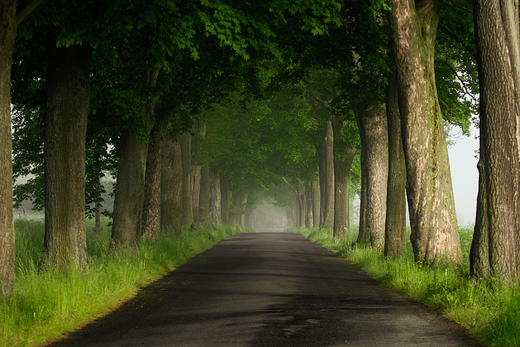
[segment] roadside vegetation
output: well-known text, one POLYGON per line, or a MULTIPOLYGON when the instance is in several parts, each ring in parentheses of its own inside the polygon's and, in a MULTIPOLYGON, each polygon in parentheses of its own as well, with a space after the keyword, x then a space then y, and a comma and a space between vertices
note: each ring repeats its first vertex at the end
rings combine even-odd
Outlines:
POLYGON ((300 233, 313 242, 329 249, 366 271, 380 282, 440 312, 447 317, 465 327, 470 335, 490 346, 520 346, 520 289, 517 285, 510 287, 495 278, 475 282, 470 276, 469 263, 469 254, 473 232, 471 228, 459 228, 463 257, 463 266, 455 267, 449 265, 436 267, 424 266, 420 263, 415 263, 411 243, 407 241, 407 251, 402 257, 391 259, 384 258, 382 250, 364 247, 356 243, 358 229, 354 226, 349 237, 333 237, 332 229, 300 228, 291 230, 300 233))
POLYGON ((183 231, 181 235, 174 235, 162 237, 154 242, 144 240, 140 243, 139 252, 128 252, 123 255, 115 256, 108 253, 110 241, 110 228, 107 227, 108 219, 103 219, 103 232, 93 232, 93 221, 87 221, 87 241, 88 269, 87 273, 71 269, 66 273, 39 270, 39 263, 42 255, 45 226, 43 220, 15 220, 16 240, 16 281, 13 295, 10 299, 0 298, 0 346, 31 346, 60 337, 63 333, 73 330, 94 318, 104 315, 118 307, 121 303, 135 295, 140 287, 159 278, 183 263, 189 258, 213 245, 220 240, 245 230, 243 227, 221 226, 214 228, 199 228, 194 231, 183 231))

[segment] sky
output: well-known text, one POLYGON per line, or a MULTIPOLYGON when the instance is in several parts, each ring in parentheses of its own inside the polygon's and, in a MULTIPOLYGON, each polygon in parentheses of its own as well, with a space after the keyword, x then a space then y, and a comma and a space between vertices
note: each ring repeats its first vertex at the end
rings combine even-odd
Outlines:
MULTIPOLYGON (((476 207, 476 202, 478 190, 478 175, 477 164, 478 160, 475 157, 475 151, 478 150, 479 142, 474 136, 479 134, 477 128, 471 127, 471 137, 466 137, 452 133, 452 139, 456 140, 456 144, 449 148, 450 165, 457 217, 459 226, 473 226, 475 221, 476 207)), ((454 133, 458 132, 455 129, 454 133)))

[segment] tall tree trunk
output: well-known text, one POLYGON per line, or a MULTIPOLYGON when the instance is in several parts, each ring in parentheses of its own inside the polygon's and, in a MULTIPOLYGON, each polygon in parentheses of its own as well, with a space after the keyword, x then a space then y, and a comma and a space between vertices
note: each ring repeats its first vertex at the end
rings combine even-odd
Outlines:
POLYGON ((326 164, 325 148, 324 144, 319 144, 315 146, 318 156, 319 162, 319 173, 318 177, 320 197, 319 200, 319 204, 320 208, 318 221, 318 227, 321 227, 323 224, 325 214, 326 200, 326 168, 325 170, 326 164))
POLYGON ((148 146, 144 193, 143 213, 142 224, 142 233, 147 239, 154 240, 160 236, 161 230, 161 218, 160 214, 161 210, 161 167, 163 154, 162 149, 165 135, 170 124, 170 119, 175 107, 173 95, 163 95, 157 102, 154 109, 155 123, 150 134, 151 138, 150 142, 148 146))
POLYGON ((407 176, 407 194, 412 235, 411 239, 416 261, 422 261, 426 264, 432 264, 443 259, 461 260, 461 252, 451 179, 448 155, 442 118, 435 84, 434 61, 435 40, 438 22, 437 7, 439 0, 425 0, 417 3, 417 8, 414 0, 388 0, 390 8, 389 16, 390 30, 397 71, 399 102, 407 176))
POLYGON ((168 232, 173 232, 178 235, 181 233, 183 220, 183 165, 180 145, 178 137, 175 137, 171 131, 168 130, 164 138, 163 149, 163 155, 161 169, 161 210, 160 214, 161 222, 161 230, 168 232))
POLYGON ((306 193, 306 189, 305 185, 304 185, 299 188, 298 189, 298 193, 300 204, 300 214, 299 212, 300 218, 300 227, 306 227, 307 225, 307 206, 306 193))
MULTIPOLYGON (((202 166, 199 165, 203 153, 201 153, 201 146, 196 150, 192 148, 192 153, 194 157, 194 164, 192 168, 192 193, 193 213, 193 217, 195 225, 197 226, 201 223, 200 216, 200 205, 201 183, 202 166)), ((199 134, 204 142, 205 138, 207 128, 206 123, 201 121, 199 124, 199 134)))
POLYGON ((241 226, 245 226, 245 215, 246 207, 248 203, 249 197, 250 192, 245 192, 243 195, 242 199, 242 203, 240 211, 240 224, 241 226))
POLYGON ((191 188, 192 186, 192 200, 193 222, 195 226, 199 226, 199 205, 201 177, 201 166, 197 165, 192 165, 191 188))
POLYGON ((320 215, 320 190, 319 179, 318 177, 318 181, 312 181, 311 184, 312 206, 313 219, 313 223, 312 227, 317 228, 319 227, 320 215))
POLYGON ((302 227, 301 218, 301 202, 298 190, 294 190, 294 199, 295 203, 293 212, 293 216, 294 226, 297 227, 302 227))
POLYGON ((385 240, 384 255, 388 257, 395 257, 403 254, 406 249, 406 167, 403 148, 401 130, 401 123, 398 103, 397 82, 395 73, 389 76, 386 94, 386 107, 388 122, 388 136, 389 158, 388 181, 387 191, 385 233, 385 240))
MULTIPOLYGON (((488 212, 486 191, 487 187, 486 178, 486 172, 483 167, 484 160, 483 159, 484 151, 481 150, 478 166, 479 174, 479 189, 477 199, 477 204, 476 219, 470 253, 470 274, 475 277, 479 278, 483 278, 489 274, 490 270, 490 233, 488 219, 488 212)), ((482 142, 482 135, 479 140, 482 142)))
POLYGON ((87 121, 90 99, 90 65, 92 54, 92 48, 86 44, 82 46, 56 47, 56 39, 59 33, 59 28, 51 28, 52 37, 49 41, 49 66, 47 70, 47 88, 45 120, 45 144, 44 148, 45 170, 45 226, 44 259, 45 266, 63 271, 72 266, 83 270, 87 270, 86 247, 85 201, 85 144, 87 121))
POLYGON ((482 276, 488 271, 487 264, 489 262, 489 271, 511 284, 516 283, 520 270, 520 184, 520 154, 519 150, 520 134, 520 38, 518 1, 509 0, 499 1, 483 1, 474 1, 475 29, 479 67, 480 101, 480 144, 481 156, 478 204, 474 241, 471 253, 472 268, 473 274, 482 276), (476 255, 480 250, 482 254, 476 255))
MULTIPOLYGON (((141 237, 142 216, 144 199, 145 173, 146 171, 146 159, 148 151, 148 142, 139 140, 138 135, 138 131, 134 129, 126 129, 123 133, 120 144, 120 155, 115 192, 112 232, 112 246, 115 250, 132 249, 136 250, 141 237)), ((153 114, 155 103, 155 99, 149 99, 142 108, 141 118, 145 127, 144 132, 149 135, 155 121, 153 114)), ((160 71, 158 68, 151 70, 149 77, 148 82, 151 86, 155 84, 160 71)))
POLYGON ((221 202, 221 216, 222 224, 225 225, 229 225, 231 224, 230 213, 230 207, 231 203, 230 199, 229 180, 227 177, 221 175, 220 180, 221 202))
POLYGON ((334 224, 334 203, 335 199, 334 194, 335 187, 334 183, 335 179, 334 168, 334 153, 333 149, 334 137, 332 125, 331 121, 325 122, 324 155, 324 166, 325 164, 324 173, 324 191, 320 192, 325 194, 325 200, 322 202, 325 204, 323 222, 321 226, 323 228, 333 228, 334 224))
POLYGON ((191 134, 186 134, 179 137, 179 141, 181 150, 182 162, 183 174, 182 178, 183 186, 183 227, 191 228, 194 222, 193 219, 193 213, 191 181, 191 170, 192 166, 191 161, 191 134))
POLYGON ((355 112, 357 124, 360 132, 361 144, 361 181, 360 214, 359 233, 357 241, 363 243, 369 243, 374 247, 383 247, 386 213, 386 203, 388 176, 388 130, 386 112, 383 105, 373 105, 367 110, 360 112, 355 112))
POLYGON ((13 293, 15 261, 15 240, 14 227, 13 204, 12 161, 11 126, 11 75, 12 55, 15 41, 17 25, 35 8, 40 4, 43 0, 29 1, 22 3, 12 0, 0 0, 0 22, 2 26, 0 33, 0 146, 1 150, 0 163, 0 217, 0 262, 0 296, 10 297, 13 293))
POLYGON ((349 194, 350 170, 354 157, 357 151, 354 147, 353 149, 348 149, 346 155, 339 157, 334 160, 335 168, 334 170, 335 174, 335 203, 333 235, 335 237, 350 236, 349 203, 349 194))
POLYGON ((221 193, 220 180, 220 176, 217 170, 217 166, 212 164, 210 168, 211 190, 211 216, 212 220, 215 225, 219 225, 222 223, 221 214, 221 193))
POLYGON ((12 295, 14 282, 15 256, 15 242, 13 208, 13 197, 12 166, 11 121, 11 75, 12 55, 13 51, 17 25, 16 16, 16 1, 10 1, 2 0, 0 3, 0 21, 2 28, 0 35, 0 145, 1 152, 0 165, 0 217, 0 261, 0 296, 8 296, 12 295))
POLYGON ((305 186, 305 191, 306 211, 305 226, 310 229, 313 225, 313 203, 312 198, 311 183, 310 181, 306 181, 305 186))
POLYGON ((232 191, 232 197, 234 209, 233 210, 233 215, 231 219, 231 225, 239 225, 241 220, 242 210, 243 193, 241 189, 237 188, 236 190, 232 191))
POLYGON ((208 164, 205 164, 201 169, 200 191, 199 204, 199 225, 211 225, 212 222, 210 208, 210 168, 208 164))

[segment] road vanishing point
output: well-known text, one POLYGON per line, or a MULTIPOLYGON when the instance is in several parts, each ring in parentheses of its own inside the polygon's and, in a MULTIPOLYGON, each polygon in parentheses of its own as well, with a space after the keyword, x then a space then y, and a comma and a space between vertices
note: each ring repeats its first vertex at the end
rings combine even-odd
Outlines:
POLYGON ((111 346, 274 346, 367 346, 371 347, 436 346, 481 346, 464 334, 463 329, 423 306, 383 286, 364 272, 326 249, 311 243, 298 233, 238 233, 193 258, 161 279, 141 289, 136 297, 126 302, 115 311, 54 343, 52 347, 111 346))

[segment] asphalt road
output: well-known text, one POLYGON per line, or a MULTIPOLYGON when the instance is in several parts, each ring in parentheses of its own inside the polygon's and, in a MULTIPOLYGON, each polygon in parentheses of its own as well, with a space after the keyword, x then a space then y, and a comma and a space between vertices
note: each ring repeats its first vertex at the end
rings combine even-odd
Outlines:
POLYGON ((479 346, 479 344, 465 336, 462 329, 425 308, 377 283, 362 271, 335 256, 331 252, 304 239, 301 235, 290 233, 246 233, 233 236, 191 259, 185 264, 162 279, 142 289, 136 298, 125 303, 121 308, 109 315, 96 321, 52 346, 56 347, 75 346, 274 346, 385 346, 479 346))

